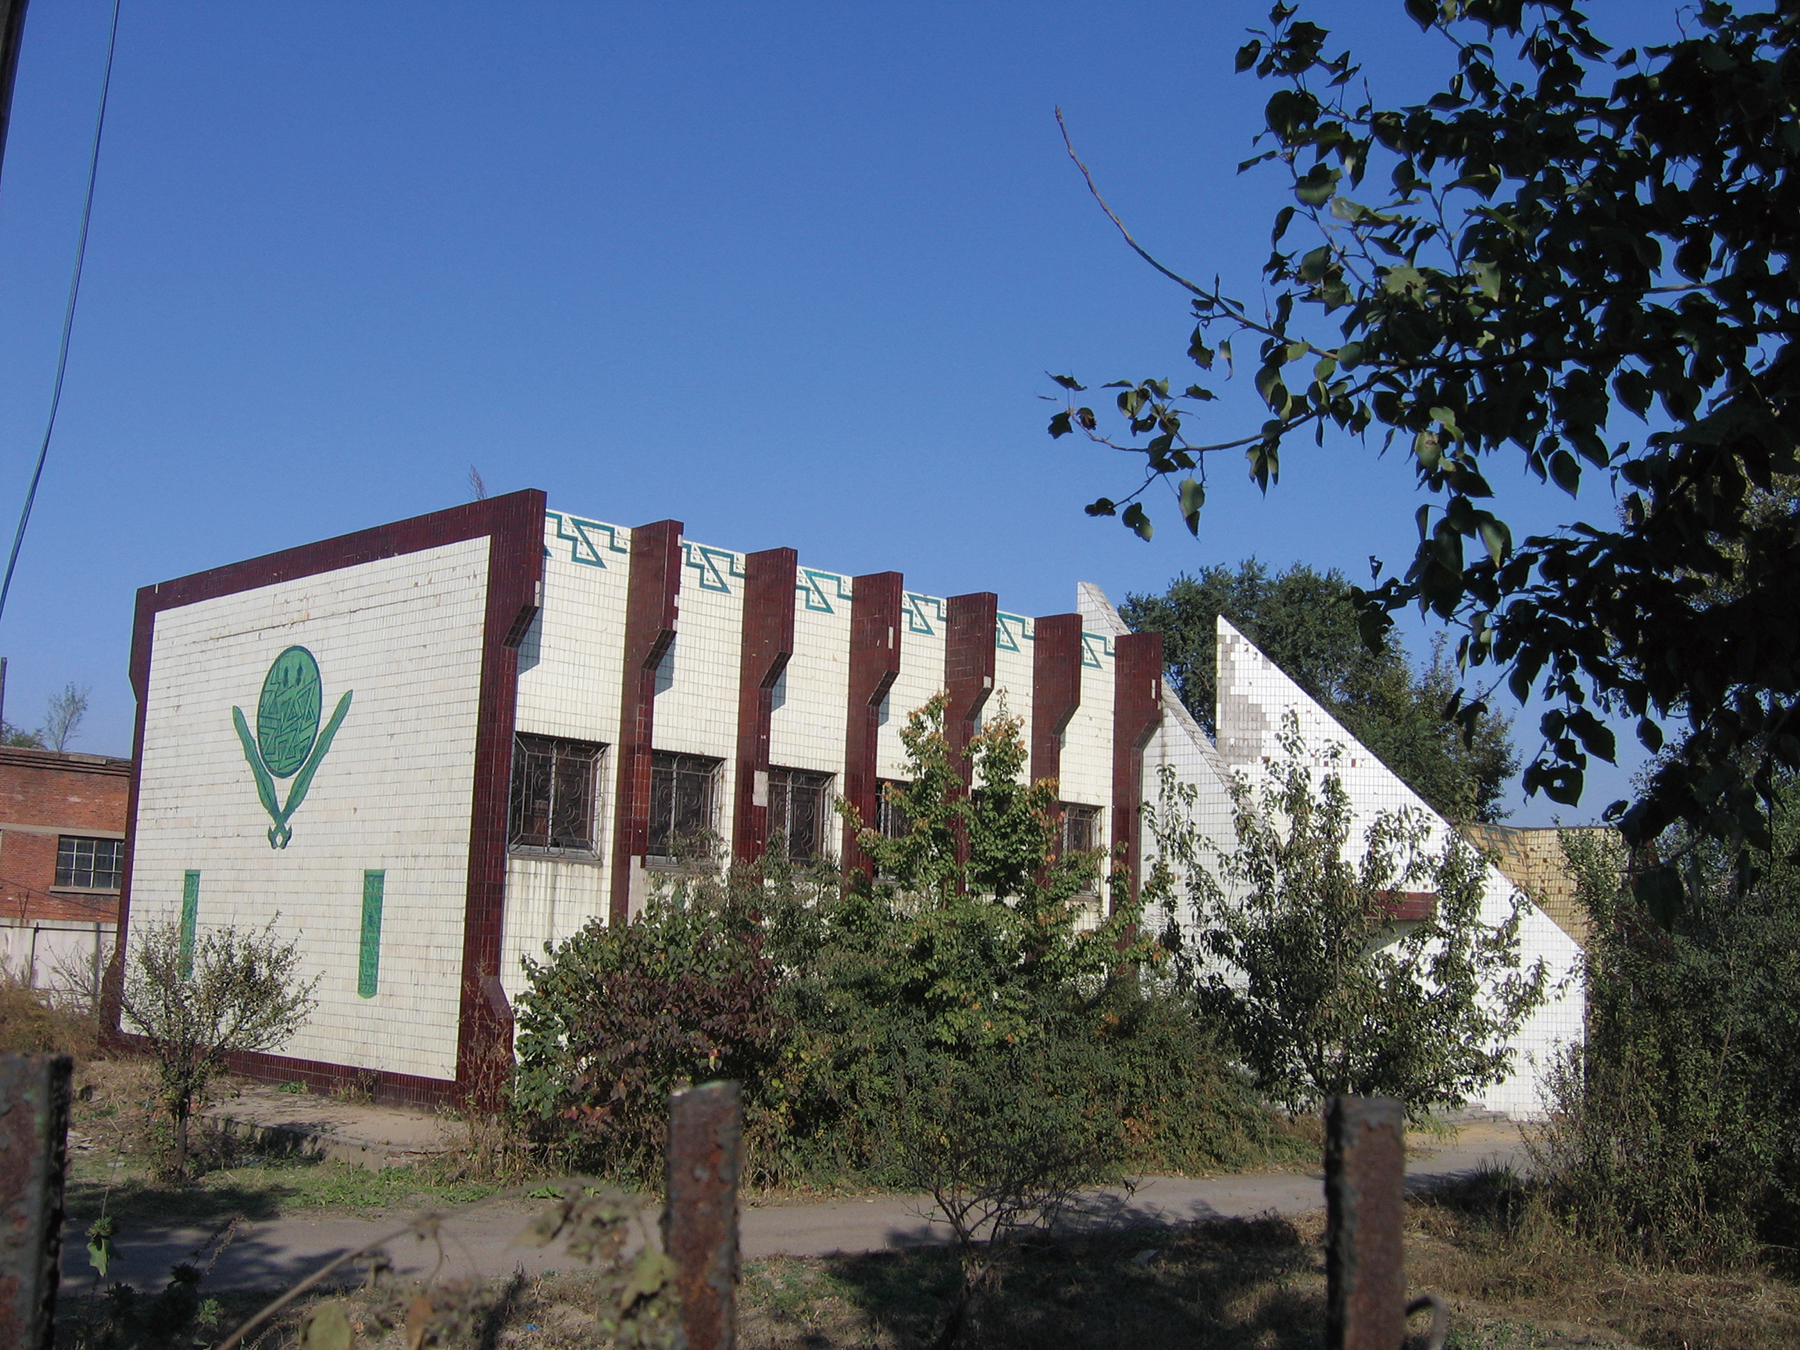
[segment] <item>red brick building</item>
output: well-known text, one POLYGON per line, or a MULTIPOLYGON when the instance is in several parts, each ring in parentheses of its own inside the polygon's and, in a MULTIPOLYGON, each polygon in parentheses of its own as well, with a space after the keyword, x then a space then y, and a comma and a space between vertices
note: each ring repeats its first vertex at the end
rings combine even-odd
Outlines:
POLYGON ((68 982, 76 973, 97 978, 116 931, 128 809, 130 760, 66 752, 0 747, 0 956, 12 970, 39 985, 68 982))

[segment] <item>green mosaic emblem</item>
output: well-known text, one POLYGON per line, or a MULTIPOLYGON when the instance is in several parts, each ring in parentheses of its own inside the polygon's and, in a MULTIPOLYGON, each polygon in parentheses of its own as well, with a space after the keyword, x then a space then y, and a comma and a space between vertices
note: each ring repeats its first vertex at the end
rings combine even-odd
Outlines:
POLYGON ((272 848, 286 848, 293 834, 288 822, 304 800, 313 777, 350 708, 353 691, 346 691, 321 730, 322 681, 317 660, 304 646, 289 646, 276 657, 264 680, 257 707, 255 738, 240 707, 232 707, 235 728, 254 776, 261 802, 275 824, 267 833, 272 848), (284 803, 278 800, 275 780, 294 778, 284 803))

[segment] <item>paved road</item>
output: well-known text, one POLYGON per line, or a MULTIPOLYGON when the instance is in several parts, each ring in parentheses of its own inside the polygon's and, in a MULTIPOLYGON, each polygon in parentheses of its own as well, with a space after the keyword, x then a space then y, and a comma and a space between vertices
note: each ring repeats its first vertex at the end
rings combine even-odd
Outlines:
MULTIPOLYGON (((742 1213, 742 1254, 750 1259, 779 1254, 813 1256, 891 1249, 945 1241, 948 1229, 928 1217, 929 1202, 922 1197, 885 1195, 840 1201, 751 1206, 742 1213)), ((1115 1226, 1156 1226, 1212 1217, 1302 1213, 1324 1205, 1321 1175, 1300 1173, 1252 1173, 1209 1178, 1144 1178, 1131 1189, 1096 1192, 1084 1203, 1076 1223, 1115 1226)), ((209 1289, 281 1287, 405 1224, 407 1215, 376 1218, 292 1216, 241 1226, 224 1247, 206 1280, 209 1289)), ((398 1274, 424 1276, 438 1269, 447 1278, 506 1275, 518 1266, 533 1274, 577 1266, 558 1251, 537 1248, 521 1240, 538 1206, 496 1202, 448 1218, 433 1242, 406 1236, 387 1245, 398 1274)), ((210 1259, 218 1234, 203 1228, 174 1226, 127 1231, 118 1238, 120 1258, 108 1275, 147 1290, 159 1287, 176 1261, 210 1259)), ((1416 1187, 1493 1162, 1519 1163, 1517 1130, 1501 1122, 1467 1126, 1456 1142, 1409 1161, 1408 1184, 1416 1187)), ((82 1239, 72 1231, 65 1237, 64 1285, 84 1293, 95 1280, 82 1239)))

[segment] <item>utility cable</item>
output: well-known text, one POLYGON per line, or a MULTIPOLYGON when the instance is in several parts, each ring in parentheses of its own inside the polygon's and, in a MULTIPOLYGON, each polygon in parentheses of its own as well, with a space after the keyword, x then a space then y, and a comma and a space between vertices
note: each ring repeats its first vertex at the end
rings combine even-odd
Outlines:
POLYGON ((0 612, 2 616, 13 578, 23 539, 46 463, 64 383, 74 318, 88 239, 102 138, 119 20, 120 0, 114 0, 104 74, 96 119, 77 249, 65 312, 49 413, 34 471, 17 526, 0 591, 0 612))

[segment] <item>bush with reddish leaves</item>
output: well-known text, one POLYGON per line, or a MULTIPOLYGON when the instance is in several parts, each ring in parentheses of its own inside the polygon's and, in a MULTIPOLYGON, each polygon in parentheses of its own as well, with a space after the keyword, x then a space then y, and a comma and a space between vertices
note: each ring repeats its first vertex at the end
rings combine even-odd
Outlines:
POLYGON ((701 882, 654 901, 631 923, 611 928, 597 920, 550 951, 544 963, 526 960, 532 987, 518 998, 514 1105, 534 1137, 557 1152, 566 1166, 647 1180, 658 1175, 667 1126, 667 1095, 677 1088, 720 1077, 742 1081, 747 1101, 754 1101, 785 1040, 786 1024, 776 1005, 777 972, 762 952, 759 928, 723 887, 701 882))

